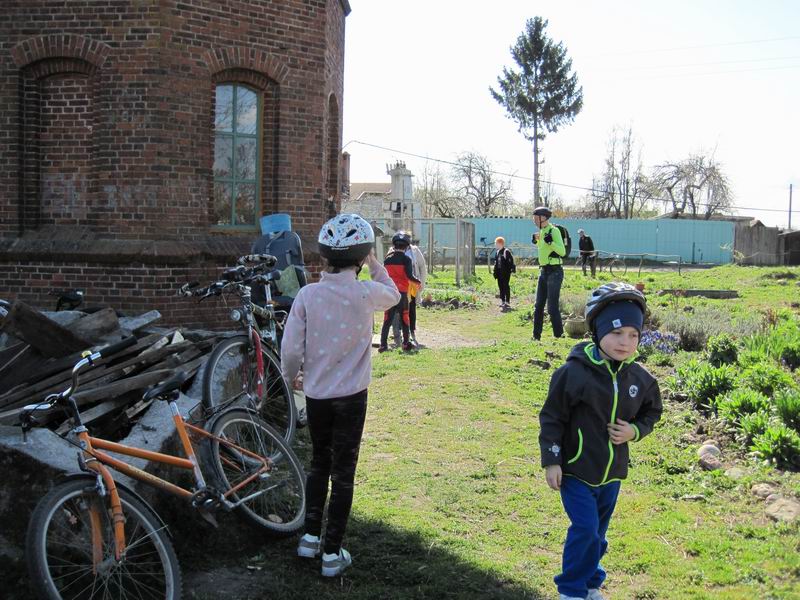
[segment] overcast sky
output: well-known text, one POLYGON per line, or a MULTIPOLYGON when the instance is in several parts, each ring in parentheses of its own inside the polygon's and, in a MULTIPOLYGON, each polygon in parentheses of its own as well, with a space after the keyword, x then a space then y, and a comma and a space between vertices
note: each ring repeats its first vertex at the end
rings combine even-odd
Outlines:
MULTIPOLYGON (((549 20, 549 36, 565 44, 584 91, 584 108, 573 123, 544 140, 545 166, 541 176, 561 183, 587 187, 602 167, 608 135, 614 125, 631 126, 642 144, 645 165, 683 158, 695 151, 714 150, 732 181, 738 213, 753 215, 772 225, 787 226, 788 184, 795 184, 793 227, 800 227, 800 24, 800 2, 793 0, 564 1, 498 0, 350 0, 353 10, 347 20, 343 136, 346 151, 352 154, 351 182, 388 181, 385 164, 401 158, 415 172, 422 171, 424 160, 359 144, 355 140, 449 161, 459 152, 473 150, 488 156, 498 168, 532 178, 532 149, 488 92, 504 65, 511 65, 509 49, 523 29, 526 19, 538 15, 549 20)), ((522 201, 532 197, 532 181, 515 180, 515 196, 522 201)), ((560 186, 557 193, 569 203, 585 192, 560 186)))

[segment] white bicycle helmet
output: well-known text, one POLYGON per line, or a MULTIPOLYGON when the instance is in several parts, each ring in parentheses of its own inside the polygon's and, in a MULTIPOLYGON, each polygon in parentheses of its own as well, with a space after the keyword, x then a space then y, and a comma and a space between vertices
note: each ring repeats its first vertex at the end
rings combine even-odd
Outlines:
POLYGON ((331 266, 340 267, 359 265, 370 252, 374 245, 375 239, 374 231, 369 223, 357 214, 340 214, 326 222, 321 229, 318 238, 318 242, 320 255, 326 259, 331 266))

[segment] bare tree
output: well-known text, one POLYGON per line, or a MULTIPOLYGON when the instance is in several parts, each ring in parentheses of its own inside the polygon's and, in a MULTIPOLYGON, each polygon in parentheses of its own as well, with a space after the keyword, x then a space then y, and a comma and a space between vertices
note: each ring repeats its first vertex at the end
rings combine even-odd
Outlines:
POLYGON ((451 190, 447 173, 443 172, 439 163, 435 163, 435 166, 426 161, 423 171, 415 177, 414 195, 421 204, 424 218, 453 218, 457 216, 462 216, 462 206, 451 190))
POLYGON ((645 173, 641 158, 641 147, 637 145, 632 129, 629 125, 626 129, 614 127, 609 137, 608 147, 603 174, 593 182, 592 198, 597 218, 613 217, 619 219, 632 219, 645 212, 650 194, 650 185, 645 173))
POLYGON ((655 168, 653 178, 654 188, 658 193, 667 195, 672 205, 673 218, 677 218, 688 211, 694 219, 702 217, 707 220, 714 214, 731 207, 733 198, 730 182, 712 153, 708 154, 699 153, 690 156, 683 161, 663 163, 655 168))
POLYGON ((465 152, 458 156, 452 170, 452 175, 455 187, 455 196, 459 197, 463 206, 467 208, 468 212, 481 216, 487 216, 493 214, 503 214, 507 212, 512 201, 510 193, 512 188, 510 178, 497 174, 488 158, 475 152, 465 152))

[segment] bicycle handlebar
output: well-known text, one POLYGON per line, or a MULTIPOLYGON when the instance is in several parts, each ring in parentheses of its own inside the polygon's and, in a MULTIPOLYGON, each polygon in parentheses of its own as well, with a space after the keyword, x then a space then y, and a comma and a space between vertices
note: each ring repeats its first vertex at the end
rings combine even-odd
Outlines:
POLYGON ((237 261, 237 265, 244 265, 247 263, 262 263, 268 267, 274 267, 277 263, 277 258, 274 256, 266 254, 252 254, 239 257, 237 261))

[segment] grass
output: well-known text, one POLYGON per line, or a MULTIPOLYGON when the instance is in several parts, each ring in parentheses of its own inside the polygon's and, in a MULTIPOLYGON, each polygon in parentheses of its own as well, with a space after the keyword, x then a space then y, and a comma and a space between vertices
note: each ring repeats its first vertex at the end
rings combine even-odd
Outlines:
MULTIPOLYGON (((545 350, 564 358, 575 341, 553 339, 547 328, 541 346, 530 343, 530 324, 523 324, 514 312, 500 314, 493 299, 494 281, 481 271, 467 290, 485 297, 484 307, 474 311, 419 310, 419 339, 424 342, 425 330, 449 331, 480 342, 480 347, 427 350, 415 355, 388 353, 374 358, 374 377, 357 478, 356 495, 346 542, 354 557, 354 568, 342 579, 323 581, 317 574, 318 562, 305 563, 293 558, 295 539, 257 543, 239 538, 226 566, 256 569, 241 575, 253 581, 230 598, 374 598, 555 598, 552 578, 558 571, 567 522, 557 493, 548 490, 538 461, 538 416, 552 371, 529 364, 529 358, 545 359, 545 350)), ((696 441, 689 438, 700 417, 688 405, 667 401, 663 420, 652 435, 633 447, 630 478, 625 482, 609 534, 610 546, 606 560, 609 596, 622 599, 800 598, 800 527, 774 524, 765 519, 763 502, 749 494, 751 484, 771 480, 787 494, 800 495, 800 474, 782 472, 741 457, 747 475, 736 481, 719 472, 703 472, 696 467, 696 441)), ((783 267, 776 279, 769 269, 725 267, 685 273, 655 272, 627 278, 631 282, 644 281, 649 292, 666 287, 739 289, 741 300, 653 299, 677 311, 688 305, 721 305, 748 315, 800 301, 800 290, 786 273, 800 273, 783 267)), ((512 301, 518 305, 530 300, 535 270, 512 277, 512 301)), ((564 292, 586 293, 592 284, 571 270, 565 280, 564 292)), ((452 274, 436 274, 428 283, 439 290, 453 287, 452 274)), ((217 590, 194 590, 193 598, 226 597, 217 590)), ((204 560, 189 546, 178 549, 197 565, 204 560)), ((651 368, 664 382, 673 369, 655 366, 651 368)), ((684 361, 691 355, 680 352, 675 361, 684 361)))

